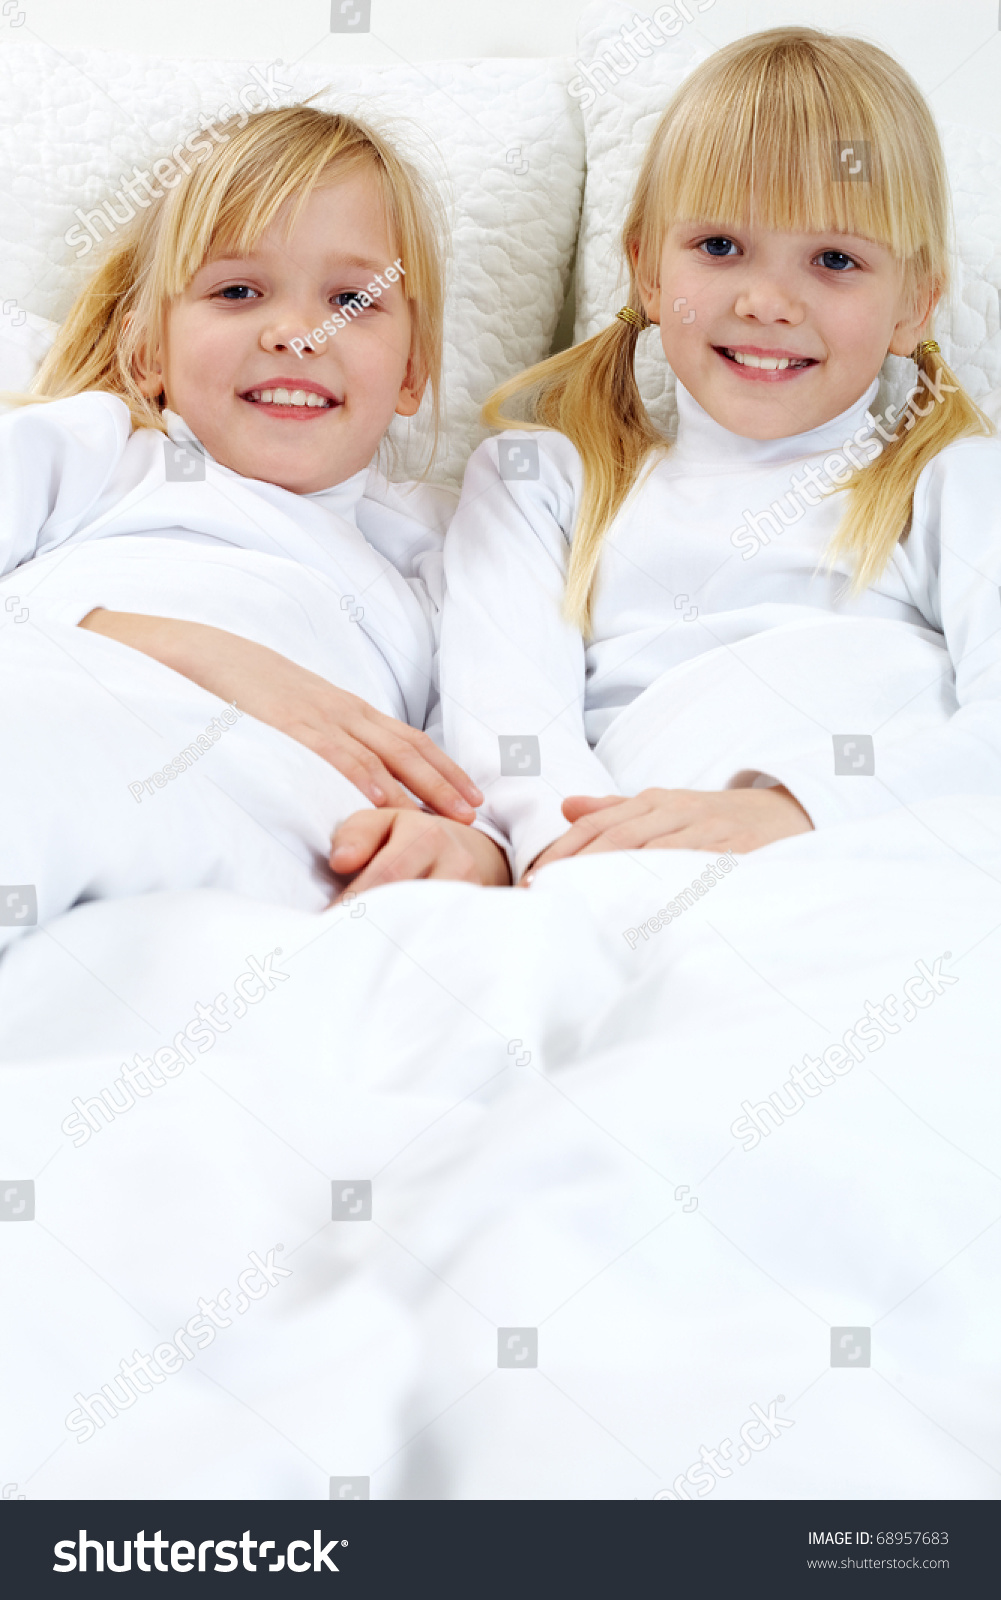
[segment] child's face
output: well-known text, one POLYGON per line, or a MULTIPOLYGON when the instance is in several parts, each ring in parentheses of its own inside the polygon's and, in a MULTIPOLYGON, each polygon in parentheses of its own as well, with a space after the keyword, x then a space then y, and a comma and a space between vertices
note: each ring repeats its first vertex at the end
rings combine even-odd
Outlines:
POLYGON ((674 224, 669 230, 661 254, 658 285, 640 285, 647 314, 660 324, 664 354, 680 381, 717 423, 742 436, 766 441, 807 431, 846 411, 870 386, 888 352, 908 356, 918 342, 938 295, 929 292, 920 308, 904 305, 901 289, 903 268, 886 247, 853 235, 788 233, 752 228, 728 229, 711 222, 674 224), (809 365, 771 370, 739 364, 722 351, 808 359, 809 365))
POLYGON ((216 460, 244 476, 277 484, 296 493, 310 493, 343 481, 370 462, 394 414, 413 415, 425 386, 410 375, 411 318, 394 262, 400 253, 390 234, 377 184, 369 174, 357 173, 314 190, 289 234, 280 215, 249 257, 208 260, 168 311, 162 346, 151 361, 144 387, 151 394, 165 393, 167 406, 179 414, 216 460), (378 273, 383 286, 377 298, 332 335, 303 349, 301 342, 373 284, 378 273), (324 406, 266 402, 261 393, 287 390, 286 400, 319 394, 324 406), (397 282, 387 280, 387 267, 395 270, 397 282))

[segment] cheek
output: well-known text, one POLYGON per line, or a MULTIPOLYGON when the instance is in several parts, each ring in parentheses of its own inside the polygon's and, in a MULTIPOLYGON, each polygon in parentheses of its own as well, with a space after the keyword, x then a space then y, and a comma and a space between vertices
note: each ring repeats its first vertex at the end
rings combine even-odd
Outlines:
POLYGON ((889 338, 887 328, 892 329, 892 319, 888 318, 883 307, 844 304, 838 306, 831 323, 832 329, 836 329, 846 348, 868 352, 869 347, 889 338))
POLYGON ((183 375, 187 382, 203 385, 208 391, 228 382, 232 373, 256 343, 256 332, 249 317, 228 319, 215 315, 200 316, 194 309, 190 315, 178 318, 171 332, 172 359, 176 375, 183 375))
POLYGON ((403 382, 409 358, 409 337, 400 330, 373 323, 364 332, 364 336, 352 341, 349 354, 344 357, 345 370, 361 388, 364 393, 381 397, 396 393, 403 382))
POLYGON ((715 322, 732 308, 734 285, 724 283, 722 275, 714 280, 701 270, 697 261, 686 256, 673 259, 667 271, 667 264, 662 268, 660 316, 663 340, 686 349, 696 339, 705 339, 715 322))

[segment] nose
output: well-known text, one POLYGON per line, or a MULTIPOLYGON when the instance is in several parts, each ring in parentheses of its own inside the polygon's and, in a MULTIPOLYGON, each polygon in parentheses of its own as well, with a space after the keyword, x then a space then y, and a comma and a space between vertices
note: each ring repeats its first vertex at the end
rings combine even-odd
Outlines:
POLYGON ((298 355, 307 356, 317 355, 322 347, 320 340, 311 338, 315 327, 305 316, 298 316, 293 307, 280 311, 276 310, 276 314, 262 330, 260 336, 261 350, 278 354, 292 351, 298 355))
POLYGON ((739 317, 765 324, 782 323, 793 327, 803 321, 804 313, 802 303, 786 272, 777 267, 763 265, 748 266, 735 299, 734 310, 739 317))

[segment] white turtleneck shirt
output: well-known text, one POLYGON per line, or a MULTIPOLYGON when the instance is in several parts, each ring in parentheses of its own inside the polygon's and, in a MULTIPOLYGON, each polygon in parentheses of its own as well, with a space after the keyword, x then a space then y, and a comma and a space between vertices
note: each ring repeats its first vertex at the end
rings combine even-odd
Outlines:
POLYGON ((164 412, 168 438, 153 429, 134 429, 126 403, 107 392, 89 391, 75 397, 17 408, 0 418, 0 628, 20 620, 75 624, 97 606, 209 624, 255 640, 359 696, 382 711, 422 729, 434 700, 433 669, 441 595, 441 545, 454 500, 447 491, 391 483, 373 466, 322 492, 299 495, 267 482, 244 477, 213 460, 178 414, 164 412))
POLYGON ((985 437, 960 440, 940 452, 921 472, 914 495, 912 524, 880 578, 854 599, 848 594, 852 568, 845 560, 828 569, 824 558, 847 502, 831 488, 883 448, 869 407, 879 386, 876 380, 851 408, 820 427, 789 437, 759 442, 733 433, 717 423, 679 382, 677 440, 641 477, 604 538, 589 640, 560 614, 582 478, 580 459, 572 443, 556 432, 511 431, 483 443, 471 457, 445 547, 446 596, 439 667, 445 746, 488 796, 480 817, 508 833, 516 875, 568 827, 560 803, 569 794, 609 795, 620 792, 593 748, 622 712, 656 682, 767 630, 835 615, 905 624, 904 632, 944 642, 951 659, 958 709, 945 732, 896 755, 890 787, 863 779, 822 781, 795 766, 762 769, 798 796, 817 827, 937 793, 1001 792, 1001 440, 985 437))

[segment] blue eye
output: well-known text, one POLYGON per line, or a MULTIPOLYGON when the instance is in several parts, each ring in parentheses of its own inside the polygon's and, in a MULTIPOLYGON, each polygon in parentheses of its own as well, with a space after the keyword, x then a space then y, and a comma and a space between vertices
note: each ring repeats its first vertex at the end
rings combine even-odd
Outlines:
POLYGON ((830 261, 825 258, 835 257, 837 263, 844 263, 853 268, 857 265, 852 258, 848 256, 844 253, 836 250, 830 250, 822 252, 820 258, 829 269, 837 272, 843 269, 837 264, 832 266, 830 261))
POLYGON ((219 297, 234 300, 238 303, 252 295, 256 295, 257 291, 244 284, 230 285, 218 291, 219 297))
MULTIPOLYGON (((702 241, 699 248, 701 249, 706 246, 722 245, 728 248, 735 242, 723 236, 716 236, 716 237, 702 241)), ((714 258, 723 260, 726 256, 721 253, 717 254, 715 251, 709 251, 710 255, 714 258)))
POLYGON ((362 291, 342 291, 333 296, 334 303, 342 307, 347 303, 356 303, 360 309, 366 309, 371 303, 371 298, 362 291))

